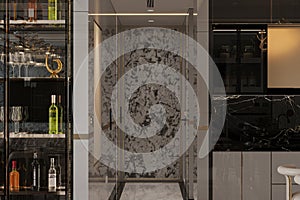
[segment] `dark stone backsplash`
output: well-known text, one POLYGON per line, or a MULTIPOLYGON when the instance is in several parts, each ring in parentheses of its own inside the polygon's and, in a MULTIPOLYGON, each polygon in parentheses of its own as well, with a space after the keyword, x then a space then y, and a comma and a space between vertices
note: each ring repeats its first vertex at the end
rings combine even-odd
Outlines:
POLYGON ((264 96, 266 95, 251 96, 235 95, 233 96, 221 97, 227 100, 227 112, 225 124, 220 138, 214 149, 217 150, 263 150, 300 150, 300 96, 293 95, 264 96))

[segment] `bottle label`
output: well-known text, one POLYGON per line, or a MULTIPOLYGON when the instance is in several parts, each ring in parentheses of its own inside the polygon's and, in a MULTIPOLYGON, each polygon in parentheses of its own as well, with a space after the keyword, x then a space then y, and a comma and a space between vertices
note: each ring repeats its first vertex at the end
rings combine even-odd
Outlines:
POLYGON ((34 18, 34 9, 33 8, 29 8, 28 11, 28 17, 30 18, 34 18))
POLYGON ((51 188, 56 188, 56 174, 49 174, 48 177, 48 187, 51 188))
POLYGON ((33 171, 33 186, 37 186, 36 181, 36 168, 34 168, 33 171))

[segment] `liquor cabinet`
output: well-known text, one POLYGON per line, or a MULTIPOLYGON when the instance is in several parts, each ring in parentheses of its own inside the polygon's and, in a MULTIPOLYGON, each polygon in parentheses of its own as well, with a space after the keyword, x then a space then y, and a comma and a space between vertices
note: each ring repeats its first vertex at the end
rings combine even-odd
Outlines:
POLYGON ((7 0, 0 3, 0 107, 0 199, 9 199, 13 200, 24 199, 34 199, 38 200, 49 199, 73 199, 72 189, 73 181, 73 136, 72 113, 72 70, 72 0, 7 0), (48 109, 53 104, 53 112, 48 109))

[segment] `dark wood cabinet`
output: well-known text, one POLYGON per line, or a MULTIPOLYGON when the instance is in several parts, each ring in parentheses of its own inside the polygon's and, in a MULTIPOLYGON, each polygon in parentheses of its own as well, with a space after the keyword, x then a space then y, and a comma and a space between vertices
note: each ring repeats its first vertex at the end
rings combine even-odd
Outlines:
MULTIPOLYGON (((262 25, 253 25, 249 26, 241 25, 213 25, 211 33, 211 55, 223 79, 225 89, 227 94, 254 93, 261 93, 264 91, 265 61, 265 52, 260 47, 260 32, 266 30, 266 26, 262 25)), ((214 93, 218 93, 219 86, 215 85, 212 86, 214 93)), ((212 83, 213 81, 214 73, 219 73, 217 72, 212 72, 212 83)))

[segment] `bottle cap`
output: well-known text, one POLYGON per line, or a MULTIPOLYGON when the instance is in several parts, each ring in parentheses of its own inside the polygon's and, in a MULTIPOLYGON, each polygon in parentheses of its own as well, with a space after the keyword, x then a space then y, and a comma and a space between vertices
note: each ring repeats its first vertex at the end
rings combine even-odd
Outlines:
POLYGON ((36 159, 37 159, 38 155, 37 156, 37 152, 34 152, 33 158, 36 159))
POLYGON ((61 95, 58 95, 58 102, 60 105, 61 101, 61 95))
POLYGON ((12 163, 12 168, 16 168, 17 164, 15 160, 13 160, 12 163))
POLYGON ((56 95, 51 95, 51 103, 54 103, 52 104, 56 103, 56 95))
POLYGON ((50 159, 51 163, 54 163, 54 158, 52 158, 50 159))

